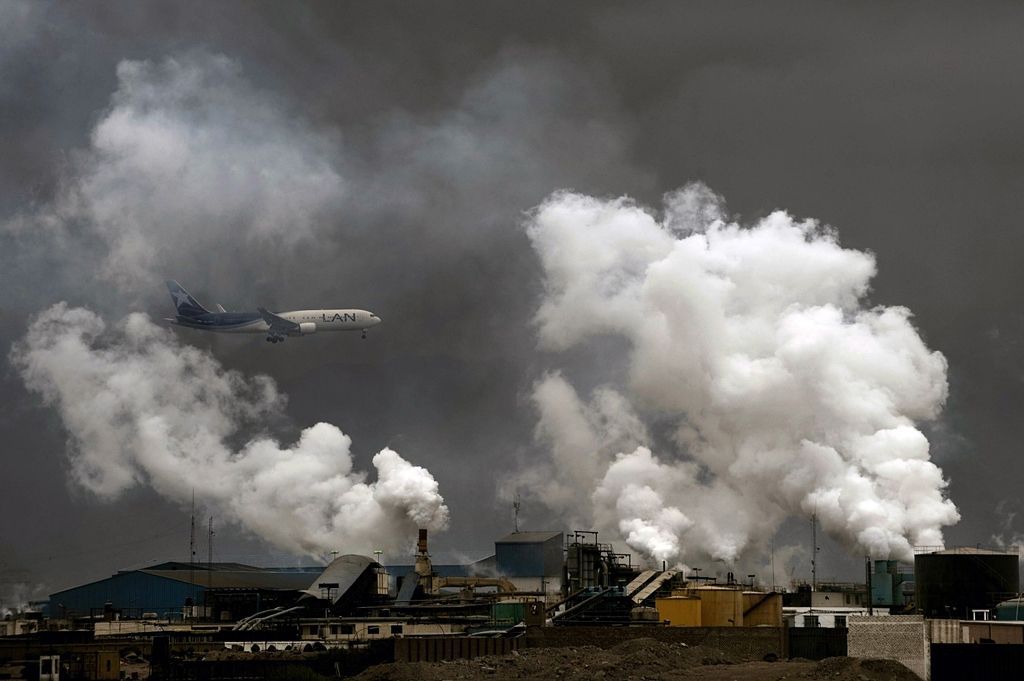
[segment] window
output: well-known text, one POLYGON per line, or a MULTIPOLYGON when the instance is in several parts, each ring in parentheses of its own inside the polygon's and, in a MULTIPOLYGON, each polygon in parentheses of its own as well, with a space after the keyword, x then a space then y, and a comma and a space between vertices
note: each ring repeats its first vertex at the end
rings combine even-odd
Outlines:
POLYGON ((847 628, 847 616, 843 615, 836 615, 834 619, 835 619, 835 628, 847 628))
POLYGON ((804 615, 804 628, 815 628, 819 627, 819 620, 818 616, 814 615, 804 615))
POLYGON ((395 635, 399 635, 403 633, 403 625, 391 625, 390 630, 391 634, 395 635))
POLYGON ((378 635, 380 632, 380 627, 376 625, 371 625, 367 627, 367 631, 368 635, 378 635))

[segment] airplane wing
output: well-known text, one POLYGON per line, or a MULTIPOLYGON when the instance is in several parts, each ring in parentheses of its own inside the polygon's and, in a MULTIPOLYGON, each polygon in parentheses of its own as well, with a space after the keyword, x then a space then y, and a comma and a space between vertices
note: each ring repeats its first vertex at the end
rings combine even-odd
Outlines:
POLYGON ((269 325, 271 333, 280 333, 284 334, 299 330, 299 325, 275 314, 262 307, 257 308, 263 319, 269 325))

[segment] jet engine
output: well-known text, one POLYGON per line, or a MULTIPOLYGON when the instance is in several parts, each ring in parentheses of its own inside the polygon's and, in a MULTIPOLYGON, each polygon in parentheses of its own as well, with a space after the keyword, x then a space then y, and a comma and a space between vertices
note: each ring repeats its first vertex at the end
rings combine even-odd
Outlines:
POLYGON ((303 322, 299 324, 299 331, 300 335, 307 335, 312 334, 316 332, 317 327, 315 322, 303 322))

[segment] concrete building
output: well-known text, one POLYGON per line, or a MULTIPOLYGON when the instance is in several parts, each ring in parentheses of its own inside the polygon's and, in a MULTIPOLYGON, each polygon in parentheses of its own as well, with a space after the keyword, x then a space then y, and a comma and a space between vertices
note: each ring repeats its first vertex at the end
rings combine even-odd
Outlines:
POLYGON ((783 594, 783 607, 796 607, 820 609, 826 609, 844 607, 867 607, 867 593, 865 585, 851 584, 845 584, 839 585, 825 584, 816 590, 812 590, 809 585, 803 585, 795 591, 783 594))
MULTIPOLYGON (((870 613, 867 607, 811 608, 807 607, 788 607, 783 609, 783 618, 786 626, 797 628, 844 628, 848 627, 849 618, 855 616, 866 616, 870 613)), ((876 613, 880 616, 889 616, 884 610, 876 613)))

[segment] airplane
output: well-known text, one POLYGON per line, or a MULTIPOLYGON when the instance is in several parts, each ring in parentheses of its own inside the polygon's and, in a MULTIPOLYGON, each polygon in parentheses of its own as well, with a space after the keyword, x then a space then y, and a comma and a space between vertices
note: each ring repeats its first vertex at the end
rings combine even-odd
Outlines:
POLYGON ((364 309, 338 309, 302 310, 273 313, 262 307, 258 307, 256 312, 230 312, 218 303, 215 312, 208 311, 176 281, 167 279, 166 284, 176 308, 177 317, 164 320, 180 326, 207 331, 238 333, 265 333, 267 342, 276 343, 284 341, 287 336, 303 336, 318 332, 360 330, 364 339, 367 329, 381 323, 380 317, 364 309))

